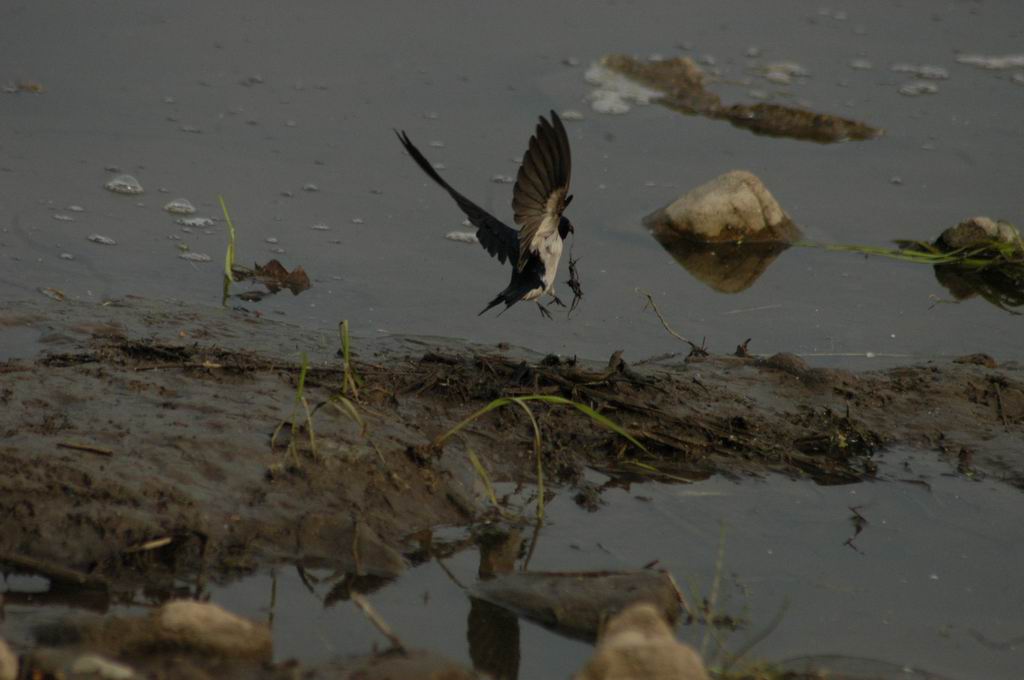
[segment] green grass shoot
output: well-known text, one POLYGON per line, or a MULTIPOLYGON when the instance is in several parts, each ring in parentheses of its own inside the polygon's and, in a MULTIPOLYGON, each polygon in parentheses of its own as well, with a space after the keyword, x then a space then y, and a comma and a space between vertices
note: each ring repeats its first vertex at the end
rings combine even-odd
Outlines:
POLYGON ((288 450, 292 457, 297 467, 300 463, 295 436, 299 426, 299 406, 303 408, 308 437, 313 456, 317 457, 318 451, 312 419, 312 413, 307 399, 304 392, 305 382, 309 367, 308 357, 304 351, 301 356, 301 367, 292 410, 289 420, 280 422, 272 434, 271 441, 271 449, 276 446, 277 438, 285 425, 290 425, 290 436, 288 450))
POLYGON ((835 252, 849 252, 883 257, 914 263, 932 265, 950 265, 967 269, 1014 268, 1020 267, 1024 271, 1024 247, 1019 243, 1006 242, 993 239, 978 244, 949 251, 945 251, 930 243, 919 241, 900 240, 895 242, 899 248, 892 248, 843 244, 827 244, 809 241, 799 241, 793 244, 800 247, 818 248, 835 252))
POLYGON ((469 460, 475 471, 482 481, 484 485, 487 495, 492 504, 503 518, 511 519, 499 502, 492 483, 489 476, 475 452, 467 441, 463 439, 469 460))
POLYGON ((458 423, 449 430, 435 438, 433 445, 439 448, 449 439, 479 418, 494 410, 511 405, 520 407, 527 416, 533 430, 533 447, 536 460, 538 493, 537 510, 538 520, 544 517, 544 504, 545 492, 543 471, 542 442, 540 427, 528 402, 539 402, 555 406, 569 406, 575 408, 599 425, 620 435, 645 452, 648 450, 632 435, 624 428, 605 416, 600 414, 587 405, 554 395, 528 395, 519 397, 503 397, 494 400, 458 423))
POLYGON ((347 319, 339 323, 339 329, 343 361, 343 377, 342 396, 351 396, 358 399, 358 386, 360 381, 354 369, 351 358, 351 345, 349 331, 349 323, 347 319))
POLYGON ((222 196, 218 195, 218 200, 225 218, 228 229, 228 242, 225 256, 222 304, 226 304, 228 298, 230 293, 230 286, 233 281, 233 270, 235 259, 235 252, 236 234, 235 229, 224 200, 222 196))
POLYGON ((461 421, 452 428, 435 439, 433 443, 438 447, 443 446, 445 441, 483 415, 498 408, 509 405, 515 401, 524 402, 535 401, 557 406, 572 406, 601 426, 618 434, 643 451, 648 452, 645 446, 641 443, 623 427, 584 404, 554 395, 527 395, 519 397, 504 397, 496 399, 461 421))

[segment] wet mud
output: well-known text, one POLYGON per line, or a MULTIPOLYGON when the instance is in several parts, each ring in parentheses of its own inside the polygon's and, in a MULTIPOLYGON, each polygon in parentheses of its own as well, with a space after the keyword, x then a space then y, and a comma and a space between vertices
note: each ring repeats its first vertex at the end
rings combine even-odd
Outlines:
POLYGON ((689 57, 643 61, 620 53, 605 56, 599 63, 603 66, 653 89, 663 94, 656 101, 670 109, 689 115, 701 115, 730 122, 737 127, 748 129, 755 134, 784 137, 821 143, 870 140, 881 136, 884 131, 862 122, 827 113, 817 112, 786 105, 767 103, 725 105, 719 96, 706 89, 704 75, 699 66, 689 57))
POLYGON ((236 311, 193 310, 128 298, 105 306, 42 302, 9 305, 0 320, 4 330, 34 328, 46 352, 0 363, 4 415, 0 461, 4 526, 0 548, 8 564, 22 558, 71 570, 83 581, 159 583, 183 572, 221 577, 274 560, 328 561, 343 569, 388 576, 402 571, 404 538, 434 525, 478 521, 492 511, 465 451, 472 448, 494 481, 536 482, 530 425, 520 412, 501 409, 479 419, 440 449, 433 440, 487 402, 503 396, 556 395, 587 404, 633 433, 645 451, 572 409, 536 406, 547 482, 578 491, 584 468, 663 479, 697 480, 716 474, 739 476, 778 472, 832 484, 869 480, 887 445, 907 444, 954 459, 972 474, 991 475, 1024 485, 1024 463, 1008 457, 1009 443, 1024 430, 1024 377, 1019 366, 980 355, 865 373, 811 367, 798 356, 700 356, 630 363, 617 353, 608 365, 550 356, 540 358, 509 348, 460 346, 450 341, 403 341, 370 354, 353 339, 360 390, 353 400, 366 429, 336 409, 321 408, 312 415, 314 437, 309 438, 305 417, 271 447, 271 437, 283 421, 289 430, 301 365, 296 352, 313 352, 303 391, 310 406, 321 404, 340 392, 343 378, 337 340, 236 311), (275 345, 295 348, 291 357, 268 349, 275 345))
POLYGON ((519 409, 499 409, 476 420, 440 447, 438 436, 496 397, 539 395, 561 396, 585 404, 626 429, 643 448, 571 408, 533 405, 541 432, 545 493, 574 495, 581 507, 600 510, 602 489, 585 481, 586 469, 600 470, 615 479, 700 480, 714 474, 739 477, 779 473, 830 485, 870 481, 887 446, 909 445, 949 462, 950 473, 1024 486, 1024 463, 1014 451, 1024 428, 1024 371, 982 354, 864 373, 812 367, 793 354, 758 357, 746 342, 731 356, 714 356, 693 348, 687 356, 647 359, 617 352, 608 363, 538 355, 505 345, 486 347, 428 338, 353 339, 351 370, 357 389, 346 394, 358 417, 328 405, 346 384, 337 336, 298 329, 242 310, 190 308, 179 304, 128 298, 101 305, 44 300, 4 305, 0 318, 7 359, 0 365, 0 561, 7 572, 38 574, 50 578, 52 589, 41 597, 98 612, 145 597, 158 602, 276 564, 332 568, 352 583, 386 583, 425 557, 416 537, 440 525, 469 525, 507 518, 510 510, 494 506, 468 452, 474 454, 491 482, 536 483, 537 469, 530 422, 519 409), (293 420, 299 379, 309 413, 293 420), (299 352, 311 357, 305 371, 299 352))

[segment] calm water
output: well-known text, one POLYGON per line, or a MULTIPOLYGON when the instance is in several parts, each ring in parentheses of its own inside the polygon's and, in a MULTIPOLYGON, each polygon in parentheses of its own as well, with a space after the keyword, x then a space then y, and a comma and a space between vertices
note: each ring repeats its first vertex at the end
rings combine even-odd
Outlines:
POLYGON ((753 287, 734 296, 715 293, 688 275, 642 230, 642 216, 724 171, 741 167, 757 173, 812 240, 883 245, 895 238, 929 239, 963 218, 980 213, 1021 223, 1019 163, 1024 146, 1022 69, 988 71, 954 61, 959 52, 1001 55, 1021 50, 1024 5, 997 2, 791 3, 705 2, 505 3, 500 4, 383 2, 361 7, 329 3, 201 3, 9 4, 0 10, 1 80, 39 83, 44 94, 0 94, 0 299, 38 295, 37 288, 55 287, 72 297, 98 300, 128 293, 218 304, 224 224, 186 234, 161 207, 174 197, 188 197, 203 215, 218 218, 216 195, 225 195, 239 227, 239 262, 280 258, 288 268, 301 264, 313 277, 314 289, 257 305, 304 325, 333 329, 338 319, 349 318, 355 333, 439 334, 595 357, 623 347, 633 359, 677 348, 634 290, 650 290, 676 329, 722 352, 753 336, 752 351, 950 355, 978 351, 1020 360, 1019 320, 977 298, 955 306, 927 268, 805 249, 785 252, 753 287), (513 175, 537 115, 551 109, 581 111, 586 119, 570 124, 574 158, 572 218, 579 227, 574 245, 586 296, 578 315, 546 323, 527 305, 494 319, 475 316, 508 276, 478 248, 442 238, 463 220, 460 211, 403 154, 390 128, 405 128, 456 187, 507 220, 512 185, 491 182, 493 175, 513 175), (692 56, 722 75, 716 90, 728 101, 755 101, 750 92, 864 120, 888 130, 880 140, 827 146, 756 136, 721 122, 683 116, 653 104, 616 117, 590 111, 583 73, 589 64, 607 52, 692 56), (898 93, 914 76, 889 69, 898 62, 942 67, 949 72, 936 94, 908 97, 898 93), (756 68, 778 61, 796 61, 810 76, 782 86, 758 77, 756 68), (148 191, 137 198, 104 191, 109 166, 136 175, 148 191), (205 264, 179 259, 180 243, 213 259, 205 264), (94 232, 117 240, 115 247, 88 242, 94 232), (871 63, 867 71, 849 66, 857 58, 871 63))
MULTIPOLYGON (((1017 679, 1024 656, 1019 566, 1024 560, 1024 531, 1019 524, 1024 498, 1017 490, 995 481, 972 481, 953 474, 950 466, 897 451, 887 454, 879 472, 883 482, 824 488, 776 477, 738 484, 717 477, 691 485, 644 484, 606 491, 606 505, 596 514, 586 513, 564 493, 551 504, 530 565, 530 570, 634 569, 654 560, 672 572, 690 599, 699 600, 710 592, 722 539, 720 612, 746 621, 740 631, 722 631, 726 648, 734 652, 769 627, 784 607, 780 622, 750 656, 776 661, 805 656, 839 655, 848 670, 870 677, 911 677, 900 670, 911 667, 954 679, 1017 679), (868 522, 855 536, 852 507, 868 522), (861 659, 887 664, 893 675, 877 672, 877 666, 861 659)), ((426 562, 366 597, 407 645, 435 650, 469 664, 482 657, 503 660, 506 674, 517 668, 519 678, 567 678, 590 654, 591 646, 481 606, 464 592, 475 583, 480 553, 472 547, 443 560, 426 562), (482 647, 480 629, 492 631, 506 646, 482 647)), ((272 622, 276 657, 315 662, 368 651, 385 642, 348 600, 336 597, 340 576, 326 571, 307 572, 305 579, 291 566, 212 589, 212 600, 238 613, 272 622)), ((0 592, 7 591, 4 633, 15 645, 30 641, 30 627, 72 611, 61 605, 42 607, 22 604, 28 592, 46 592, 46 579, 16 576, 0 581, 0 592)), ((680 625, 680 637, 700 647, 705 632, 702 625, 680 625)), ((435 539, 453 541, 465 535, 455 530, 438 532, 435 539)), ((523 532, 524 544, 533 539, 529 528, 523 532)))
MULTIPOLYGON (((751 288, 734 295, 717 294, 682 270, 641 227, 642 216, 724 171, 740 168, 755 172, 814 241, 884 245, 895 238, 929 239, 967 216, 983 214, 1021 224, 1020 165, 1024 139, 1022 69, 984 70, 955 62, 958 53, 1011 54, 1021 51, 1024 5, 1009 2, 777 3, 702 1, 687 2, 372 3, 183 2, 9 3, 0 8, 0 82, 37 81, 45 93, 0 94, 0 303, 55 288, 72 298, 98 300, 128 294, 219 304, 224 224, 185 232, 161 207, 172 198, 188 197, 204 216, 218 218, 216 196, 226 197, 239 230, 238 260, 303 265, 315 286, 297 298, 284 293, 255 307, 334 336, 337 320, 348 318, 357 336, 386 333, 453 336, 597 358, 624 347, 631 359, 678 349, 634 289, 650 290, 677 330, 722 352, 751 336, 753 352, 898 355, 896 360, 985 351, 1000 359, 1023 359, 1019 319, 977 298, 954 305, 929 270, 901 263, 802 249, 786 251, 751 288), (572 216, 585 298, 574 319, 545 322, 527 305, 496 318, 475 316, 508 276, 478 248, 445 240, 463 215, 403 154, 390 128, 404 128, 456 187, 503 219, 510 219, 511 185, 491 182, 494 175, 513 175, 537 115, 551 109, 584 113, 569 129, 574 155, 572 216), (888 130, 881 140, 827 146, 765 137, 650 105, 613 117, 590 111, 583 73, 589 64, 607 52, 692 56, 722 73, 717 90, 728 101, 754 101, 751 92, 866 121, 888 130), (899 62, 947 68, 935 94, 907 98, 898 89, 915 78, 889 68, 899 62), (757 65, 794 60, 811 75, 778 86, 755 75, 757 65), (132 198, 103 190, 114 166, 139 178, 147 193, 132 198), (205 265, 179 259, 179 244, 212 257, 205 265), (89 242, 92 233, 114 238, 114 247, 89 242)), ((728 640, 735 650, 790 602, 780 625, 755 653, 770 659, 834 653, 929 669, 954 678, 1019 678, 1021 622, 1021 493, 1003 485, 951 477, 945 468, 912 458, 911 473, 892 463, 885 483, 828 488, 777 479, 738 485, 718 478, 690 486, 647 485, 606 492, 608 506, 591 516, 562 496, 552 505, 532 569, 633 568, 655 559, 701 593, 711 584, 721 525, 725 526, 726 611, 752 621, 728 640), (870 522, 850 548, 852 505, 870 522), (931 488, 894 480, 924 476, 931 488)), ((346 600, 325 606, 329 582, 307 590, 293 568, 283 568, 214 590, 212 598, 245 615, 269 618, 272 580, 278 584, 273 617, 277 656, 314 661, 367 651, 378 638, 346 600)), ((433 560, 369 597, 405 641, 469 661, 466 625, 472 603, 433 560)), ((583 661, 590 647, 519 622, 520 677, 565 677, 583 661)), ((12 604, 8 597, 3 632, 18 645, 29 641, 28 627, 69 609, 12 604)), ((460 581, 472 583, 478 555, 467 549, 444 563, 460 581)), ((8 593, 47 590, 46 580, 15 576, 0 583, 8 593)), ((830 362, 869 368, 880 360, 837 356, 830 362)), ((703 629, 682 627, 680 635, 699 644, 703 629)))

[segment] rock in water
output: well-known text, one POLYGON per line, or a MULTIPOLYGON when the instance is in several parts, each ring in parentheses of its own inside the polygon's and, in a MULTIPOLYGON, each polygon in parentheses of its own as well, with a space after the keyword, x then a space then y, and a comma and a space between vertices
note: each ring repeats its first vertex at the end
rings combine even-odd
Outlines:
POLYGON ((272 645, 270 631, 266 625, 254 622, 235 615, 213 604, 178 599, 163 605, 153 616, 160 638, 166 642, 225 656, 265 658, 271 659, 272 645))
POLYGON ((2 638, 0 638, 0 680, 16 680, 18 673, 18 660, 10 648, 2 638))
POLYGON ((647 680, 709 680, 700 655, 691 647, 678 641, 658 610, 649 604, 638 604, 630 607, 609 620, 601 634, 594 655, 573 680, 631 680, 643 678, 647 680))
POLYGON ((791 243, 801 237, 799 230, 758 177, 749 172, 733 170, 694 189, 672 203, 648 215, 644 221, 660 240, 675 236, 701 243, 773 242, 778 243, 791 243))
POLYGON ((966 220, 942 232, 935 244, 945 250, 955 250, 968 247, 984 245, 989 242, 994 241, 1010 244, 1016 244, 1019 250, 1024 251, 1021 235, 1013 225, 1007 222, 994 220, 988 217, 978 216, 966 220))

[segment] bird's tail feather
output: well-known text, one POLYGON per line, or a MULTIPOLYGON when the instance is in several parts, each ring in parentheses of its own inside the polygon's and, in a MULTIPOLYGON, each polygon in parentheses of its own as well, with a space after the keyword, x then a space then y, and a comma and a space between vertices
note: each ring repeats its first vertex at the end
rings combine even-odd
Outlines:
POLYGON ((502 292, 491 301, 488 304, 482 311, 478 313, 478 317, 482 315, 505 300, 505 294, 506 293, 502 292))

